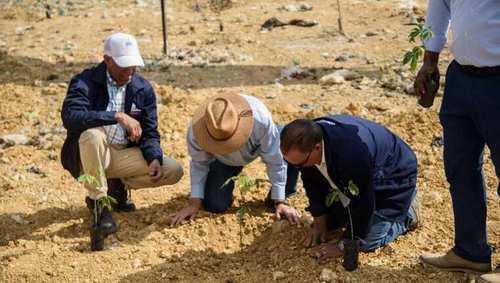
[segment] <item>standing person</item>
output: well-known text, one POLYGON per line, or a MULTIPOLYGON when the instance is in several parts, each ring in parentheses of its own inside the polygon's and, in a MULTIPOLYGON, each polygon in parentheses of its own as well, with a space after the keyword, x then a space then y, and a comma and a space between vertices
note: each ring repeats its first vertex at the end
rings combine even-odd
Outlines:
POLYGON ((294 193, 296 189, 297 171, 290 167, 292 179, 287 178, 287 166, 280 151, 279 131, 272 119, 271 113, 261 101, 252 96, 233 94, 215 96, 208 99, 195 111, 187 133, 188 150, 191 157, 190 167, 191 179, 191 197, 188 205, 173 216, 171 224, 176 225, 187 219, 194 218, 202 206, 208 211, 214 213, 222 213, 231 207, 233 200, 234 181, 223 187, 224 183, 230 178, 239 174, 245 165, 260 157, 266 165, 268 175, 271 182, 271 191, 268 197, 273 203, 277 217, 283 217, 293 223, 298 223, 299 216, 296 210, 287 203, 286 198, 294 193))
MULTIPOLYGON (((484 145, 488 145, 498 178, 500 174, 500 87, 500 1, 494 0, 429 0, 426 25, 435 35, 425 42, 424 63, 415 80, 415 89, 420 96, 435 95, 425 91, 426 76, 430 73, 435 81, 439 81, 438 58, 447 40, 446 36, 450 21, 453 37, 452 51, 454 59, 448 67, 446 75, 444 95, 439 115, 444 137, 444 165, 452 199, 455 224, 455 238, 454 247, 442 256, 422 256, 422 262, 444 270, 457 271, 490 272, 491 268, 491 248, 487 240, 486 218, 487 214, 486 193, 482 168, 484 145)), ((496 271, 488 275, 481 278, 490 282, 500 282, 500 270, 498 266, 496 271)))
MULTIPOLYGON (((311 228, 303 241, 305 246, 313 246, 324 240, 327 231, 347 227, 344 238, 354 237, 360 241, 360 250, 365 251, 372 251, 391 242, 408 231, 417 228, 419 220, 416 185, 417 175, 417 159, 410 147, 397 136, 381 125, 357 117, 344 115, 336 115, 318 118, 314 120, 298 119, 287 125, 281 133, 281 150, 289 165, 299 167, 309 203, 308 210, 314 218, 311 228), (326 203, 327 196, 334 190, 342 192, 340 201, 328 207, 326 203), (346 190, 350 183, 357 186, 359 194, 353 194, 346 190), (349 205, 352 221, 352 227, 350 227, 347 209, 343 207, 349 205)), ((312 251, 322 261, 330 257, 341 256, 343 241, 337 243, 322 245, 312 251)))
POLYGON ((123 33, 114 33, 106 39, 104 45, 104 61, 97 66, 86 70, 72 78, 62 108, 61 114, 64 127, 69 131, 63 146, 61 156, 63 166, 76 178, 83 174, 94 176, 98 181, 85 184, 88 191, 86 202, 91 214, 91 225, 90 229, 92 250, 102 250, 105 237, 116 232, 118 228, 112 217, 111 212, 103 203, 108 195, 113 197, 119 202, 113 205, 117 211, 135 211, 135 205, 128 199, 126 189, 133 189, 174 184, 182 177, 183 171, 180 163, 162 154, 158 129, 156 98, 152 87, 147 81, 135 72, 137 66, 144 66, 136 40, 133 36, 123 33), (108 179, 113 179, 108 184, 108 179))

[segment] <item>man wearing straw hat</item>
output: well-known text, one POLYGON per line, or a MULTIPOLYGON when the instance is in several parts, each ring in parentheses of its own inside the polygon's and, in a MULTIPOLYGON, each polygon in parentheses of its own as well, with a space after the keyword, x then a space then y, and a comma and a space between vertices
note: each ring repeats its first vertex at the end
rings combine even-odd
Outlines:
POLYGON ((189 153, 192 159, 190 163, 191 183, 191 197, 188 205, 177 213, 171 220, 171 225, 176 225, 187 219, 193 219, 203 204, 205 210, 215 213, 222 213, 231 207, 233 198, 234 181, 223 186, 228 179, 239 174, 245 166, 260 156, 266 166, 268 175, 272 185, 269 198, 274 201, 275 211, 277 218, 284 217, 292 223, 297 223, 299 218, 297 211, 286 203, 286 197, 294 193, 297 175, 296 171, 289 174, 293 177, 287 180, 287 166, 280 151, 279 131, 272 119, 271 114, 264 104, 256 98, 251 96, 234 94, 222 94, 206 100, 195 112, 188 130, 187 140, 189 153))

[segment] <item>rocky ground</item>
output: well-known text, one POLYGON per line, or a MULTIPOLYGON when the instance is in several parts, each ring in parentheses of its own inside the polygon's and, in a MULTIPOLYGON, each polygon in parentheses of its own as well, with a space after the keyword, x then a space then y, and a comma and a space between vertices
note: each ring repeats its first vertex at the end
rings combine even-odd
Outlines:
MULTIPOLYGON (((441 98, 430 110, 421 109, 411 95, 413 74, 400 64, 404 51, 410 48, 406 36, 413 23, 425 15, 425 1, 375 0, 341 0, 345 35, 338 33, 336 1, 314 0, 232 1, 231 7, 222 7, 225 1, 168 1, 169 56, 162 56, 160 1, 5 0, 0 2, 0 96, 3 100, 0 104, 0 282, 139 282, 171 281, 186 282, 385 282, 475 282, 475 276, 441 272, 422 266, 418 259, 422 253, 447 251, 453 241, 453 223, 451 204, 443 169, 441 131, 437 113, 441 98), (218 93, 243 93, 259 97, 266 103, 278 123, 285 123, 299 117, 315 117, 329 113, 347 113, 362 116, 385 124, 409 143, 417 153, 419 160, 419 190, 424 224, 422 228, 373 253, 361 254, 359 270, 346 273, 337 259, 320 266, 298 242, 307 229, 273 221, 273 216, 262 208, 265 189, 243 197, 237 194, 233 210, 223 215, 202 214, 197 219, 177 228, 168 227, 168 216, 187 203, 189 188, 189 175, 174 186, 132 192, 138 209, 135 213, 115 215, 121 228, 116 237, 107 240, 107 250, 91 254, 88 242, 88 212, 84 205, 85 190, 60 167, 59 154, 66 133, 58 116, 70 76, 102 59, 102 40, 113 31, 125 31, 136 35, 147 64, 140 72, 153 82, 159 101, 160 129, 164 151, 182 162, 187 173, 188 159, 185 142, 185 130, 191 113, 207 96, 218 93), (307 20, 311 27, 287 26, 261 30, 261 25, 273 16, 283 22, 295 19, 307 20), (240 227, 235 211, 244 202, 252 208, 240 227)), ((491 244, 500 247, 500 206, 495 191, 498 182, 488 158, 485 168, 488 191, 488 230, 491 244)), ((291 202, 303 212, 307 202, 301 187, 291 202)), ((255 162, 244 171, 259 176, 265 176, 263 164, 255 162)), ((447 49, 440 60, 443 74, 451 58, 447 49)), ((494 264, 500 263, 498 252, 494 257, 494 264)))

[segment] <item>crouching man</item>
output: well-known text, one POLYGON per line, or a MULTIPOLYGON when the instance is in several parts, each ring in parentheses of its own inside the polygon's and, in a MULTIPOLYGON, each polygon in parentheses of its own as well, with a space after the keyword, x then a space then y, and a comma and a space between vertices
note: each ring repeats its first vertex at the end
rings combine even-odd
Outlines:
POLYGON ((272 119, 271 114, 264 104, 255 97, 235 94, 217 96, 209 99, 196 110, 188 130, 187 140, 189 153, 191 157, 190 167, 191 179, 191 197, 188 205, 173 216, 171 224, 176 225, 187 219, 194 218, 202 206, 207 211, 214 213, 221 213, 232 207, 234 185, 233 181, 223 186, 228 179, 239 174, 245 165, 260 157, 266 165, 268 175, 272 185, 270 194, 268 196, 275 206, 275 212, 278 217, 284 217, 293 223, 297 223, 299 216, 296 210, 287 204, 286 198, 295 192, 297 173, 292 174, 296 179, 287 179, 287 165, 280 151, 279 131, 272 119))
POLYGON ((105 205, 109 200, 108 196, 114 197, 118 203, 112 203, 115 211, 134 211, 136 206, 127 198, 127 189, 134 189, 174 184, 183 176, 183 170, 179 163, 163 155, 160 145, 158 126, 156 99, 153 89, 149 83, 135 72, 136 66, 144 66, 135 38, 130 35, 122 33, 115 33, 107 38, 104 45, 104 61, 97 66, 86 70, 72 78, 63 105, 61 114, 63 123, 68 133, 62 149, 61 157, 63 166, 76 178, 82 175, 93 176, 85 185, 88 190, 87 205, 91 213, 91 250, 102 250, 105 238, 119 229, 112 217, 109 207, 105 205))
MULTIPOLYGON (((303 241, 306 246, 313 246, 325 239, 326 231, 345 227, 344 238, 351 237, 351 228, 349 224, 349 216, 345 206, 350 208, 352 219, 352 233, 356 239, 360 240, 360 251, 371 251, 392 242, 399 236, 416 227, 418 222, 416 195, 417 161, 415 155, 408 145, 384 127, 373 122, 352 116, 336 115, 311 120, 299 119, 285 126, 281 134, 281 150, 289 165, 299 167, 309 203, 308 211, 315 217, 311 228, 303 241), (339 194, 339 201, 327 206, 327 197, 332 190, 339 194), (350 183, 353 189, 352 193, 348 188, 350 183)), ((342 254, 343 243, 341 239, 338 243, 321 245, 312 251, 321 261, 342 254)))

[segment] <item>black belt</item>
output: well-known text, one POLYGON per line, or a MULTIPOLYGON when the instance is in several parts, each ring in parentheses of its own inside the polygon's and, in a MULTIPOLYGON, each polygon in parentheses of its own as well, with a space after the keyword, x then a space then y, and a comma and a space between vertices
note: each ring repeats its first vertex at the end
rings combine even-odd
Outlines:
POLYGON ((493 76, 500 75, 500 66, 484 67, 479 67, 468 65, 460 65, 463 71, 471 75, 483 77, 493 76))

